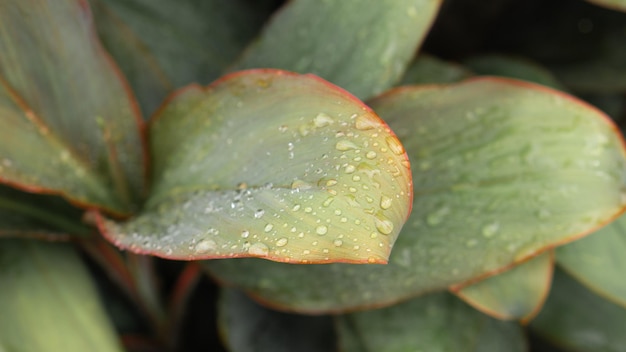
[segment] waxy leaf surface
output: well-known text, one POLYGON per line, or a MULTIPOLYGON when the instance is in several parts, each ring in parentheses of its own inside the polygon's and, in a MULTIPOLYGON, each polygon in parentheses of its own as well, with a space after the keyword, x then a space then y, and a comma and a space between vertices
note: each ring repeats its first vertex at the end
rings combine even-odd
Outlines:
POLYGON ((195 82, 206 84, 218 78, 240 53, 257 32, 269 14, 268 6, 245 0, 183 0, 175 1, 135 0, 90 0, 94 13, 97 28, 104 45, 116 60, 125 74, 137 95, 142 108, 145 114, 152 114, 170 92, 176 88, 195 82))
POLYGON ((626 341, 626 335, 623 330, 626 325, 626 308, 616 305, 596 295, 579 283, 560 270, 556 270, 551 292, 541 312, 530 325, 531 329, 542 335, 549 340, 569 350, 576 351, 621 352, 625 351, 626 341))
POLYGON ((197 259, 251 256, 296 263, 341 261, 386 263, 391 247, 408 215, 412 194, 408 159, 401 144, 385 124, 368 108, 346 92, 314 76, 296 74, 275 70, 254 70, 228 76, 205 89, 193 86, 176 94, 151 123, 151 147, 154 169, 153 189, 145 209, 138 217, 124 224, 104 223, 104 230, 116 245, 138 252, 179 259, 197 259))
POLYGON ((521 58, 498 55, 484 55, 472 57, 462 62, 466 67, 478 75, 487 75, 500 76, 524 80, 540 84, 557 89, 563 90, 563 87, 549 70, 529 60, 521 58))
POLYGON ((28 240, 12 240, 2 239, 0 243, 0 313, 0 351, 19 352, 43 351, 50 352, 82 352, 86 351, 103 352, 123 351, 112 326, 108 320, 87 270, 77 255, 70 246, 62 244, 51 244, 28 240))
POLYGON ((550 289, 554 264, 552 252, 546 252, 505 272, 494 275, 474 284, 464 287, 455 293, 466 302, 484 313, 499 319, 515 319, 529 322, 540 310, 550 289))
POLYGON ((521 352, 526 350, 524 335, 519 325, 512 322, 502 322, 489 317, 477 311, 450 294, 440 293, 429 295, 387 308, 338 316, 338 332, 340 351, 345 352, 376 351, 380 352, 413 351, 445 352, 449 351, 488 352, 512 351, 521 352))
POLYGON ((26 0, 0 3, 0 121, 3 127, 0 131, 0 181, 38 192, 58 193, 77 203, 93 205, 120 213, 129 212, 142 193, 144 178, 143 148, 140 136, 140 118, 131 96, 113 64, 103 52, 92 31, 90 14, 83 1, 61 0, 53 3, 26 0))
POLYGON ((222 338, 226 346, 233 352, 254 352, 258 351, 289 352, 295 351, 304 352, 326 352, 334 350, 335 340, 332 318, 327 316, 309 316, 290 314, 275 311, 259 305, 240 291, 232 289, 223 289, 218 306, 218 322, 222 338))
POLYGON ((571 275, 595 292, 601 296, 626 307, 626 281, 623 276, 626 271, 626 216, 622 215, 620 218, 593 234, 583 239, 558 248, 556 252, 557 263, 571 275))
POLYGON ((387 121, 403 142, 411 161, 415 194, 411 216, 405 225, 386 266, 354 266, 337 264, 322 266, 289 266, 248 260, 207 262, 206 266, 218 280, 237 285, 262 300, 287 309, 307 311, 341 311, 388 304, 426 292, 485 277, 521 262, 547 249, 579 238, 611 220, 623 210, 626 163, 622 141, 613 124, 596 109, 572 97, 538 85, 507 79, 476 79, 453 85, 400 88, 370 102, 371 106, 387 121))
POLYGON ((259 39, 248 48, 242 59, 234 68, 238 69, 272 67, 304 73, 313 73, 346 89, 360 98, 368 98, 385 90, 398 81, 427 33, 439 9, 441 0, 379 0, 366 4, 357 0, 327 0, 323 1, 293 0, 279 11, 262 33, 259 39))

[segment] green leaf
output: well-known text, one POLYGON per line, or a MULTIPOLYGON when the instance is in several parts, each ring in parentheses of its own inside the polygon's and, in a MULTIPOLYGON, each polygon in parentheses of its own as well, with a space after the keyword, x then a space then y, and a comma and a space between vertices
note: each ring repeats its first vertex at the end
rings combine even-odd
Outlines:
POLYGON ((81 1, 63 0, 52 3, 26 0, 7 2, 0 5, 0 120, 4 128, 0 130, 0 180, 27 190, 45 193, 58 193, 77 203, 105 208, 120 213, 129 212, 143 192, 144 168, 140 117, 125 83, 119 76, 116 68, 103 52, 92 31, 89 11, 81 1))
POLYGON ((272 67, 304 73, 312 72, 346 89, 360 98, 366 98, 379 93, 390 87, 399 80, 429 29, 441 4, 441 0, 381 0, 368 3, 366 7, 361 0, 331 0, 317 1, 295 0, 288 3, 273 19, 265 29, 257 42, 247 49, 246 53, 235 69, 272 67))
POLYGON ((611 9, 626 12, 626 0, 586 0, 591 3, 611 9))
POLYGON ((475 310, 448 293, 438 293, 429 295, 387 308, 338 316, 338 333, 341 351, 346 352, 374 351, 381 352, 410 351, 427 351, 431 352, 446 351, 474 351, 478 352, 525 351, 526 345, 523 332, 516 323, 498 321, 475 310))
POLYGON ((0 319, 0 350, 10 352, 29 352, 33 351, 60 352, 78 352, 91 351, 98 352, 123 351, 99 301, 97 293, 83 264, 72 248, 66 245, 50 244, 27 240, 0 240, 0 247, 0 319))
POLYGON ((425 54, 421 54, 410 65, 404 75, 400 84, 403 85, 424 84, 437 83, 454 83, 470 77, 474 74, 463 66, 449 62, 444 61, 432 56, 425 54))
POLYGON ((275 70, 253 70, 227 76, 205 89, 194 85, 177 93, 152 121, 151 133, 154 174, 152 193, 143 212, 130 222, 121 225, 106 220, 102 229, 117 246, 141 253, 148 253, 169 258, 196 259, 253 256, 288 262, 386 262, 392 245, 409 212, 411 197, 411 183, 407 157, 402 146, 386 125, 368 108, 346 92, 314 76, 301 75, 275 70))
POLYGON ((547 252, 502 273, 491 276, 481 281, 462 288, 455 293, 466 302, 484 313, 499 319, 516 319, 524 321, 529 321, 539 312, 548 294, 551 284, 554 262, 552 252, 547 252))
POLYGON ((238 55, 258 31, 270 12, 268 6, 245 0, 186 0, 173 2, 168 1, 124 0, 91 0, 98 31, 104 45, 117 61, 137 94, 141 106, 145 114, 152 114, 166 96, 175 88, 194 82, 206 84, 219 77, 238 55))
POLYGON ((0 186, 0 237, 18 237, 41 238, 49 240, 67 240, 71 236, 90 236, 93 231, 81 222, 82 212, 72 207, 62 199, 57 197, 29 194, 4 186, 0 186))
POLYGON ((520 79, 540 84, 557 89, 565 90, 563 86, 550 71, 536 63, 524 58, 511 57, 500 55, 484 55, 480 56, 474 56, 462 63, 478 75, 492 75, 520 79))
POLYGON ((218 323, 225 345, 233 352, 253 352, 257 351, 288 352, 294 351, 309 352, 325 352, 334 350, 335 339, 332 318, 325 316, 306 316, 277 312, 261 306, 251 300, 242 292, 232 289, 223 289, 218 306, 218 323))
POLYGON ((530 326, 534 330, 548 339, 568 349, 579 351, 616 352, 624 352, 626 344, 626 335, 623 330, 626 325, 626 309, 611 303, 592 293, 560 270, 556 270, 552 289, 544 308, 530 326))
POLYGON ((623 278, 626 271, 626 216, 622 214, 620 218, 588 237, 561 247, 557 249, 557 263, 571 275, 597 294, 616 303, 626 307, 626 283, 623 278))
POLYGON ((505 79, 472 79, 456 85, 399 88, 371 102, 371 106, 387 121, 403 142, 411 160, 415 194, 412 213, 396 243, 387 266, 314 265, 308 266, 291 266, 247 260, 206 262, 206 266, 217 279, 240 287, 262 300, 294 310, 315 312, 347 310, 389 304, 412 296, 457 284, 508 268, 552 247, 577 239, 609 221, 623 210, 626 163, 622 141, 613 124, 599 111, 566 94, 528 83, 505 79))

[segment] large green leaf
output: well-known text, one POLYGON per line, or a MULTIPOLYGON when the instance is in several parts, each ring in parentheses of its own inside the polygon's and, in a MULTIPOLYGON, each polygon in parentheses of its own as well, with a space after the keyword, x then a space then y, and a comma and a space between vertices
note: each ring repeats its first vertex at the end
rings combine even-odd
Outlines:
POLYGON ((611 9, 618 10, 626 12, 626 0, 586 0, 597 5, 606 7, 611 9))
POLYGON ((396 243, 387 266, 316 265, 291 266, 247 260, 206 262, 206 266, 218 280, 237 285, 263 300, 294 310, 317 311, 356 309, 372 305, 390 304, 398 300, 481 277, 510 267, 549 248, 577 239, 612 219, 623 209, 626 163, 622 141, 613 124, 599 111, 569 96, 538 85, 507 79, 475 79, 454 85, 399 88, 371 102, 371 106, 387 120, 404 144, 411 160, 415 194, 412 213, 396 243))
POLYGON ((105 223, 104 230, 112 241, 123 248, 170 258, 193 259, 252 256, 287 262, 386 262, 392 245, 409 212, 411 197, 411 185, 408 159, 401 144, 385 124, 368 108, 346 92, 314 76, 301 75, 275 70, 254 70, 227 76, 205 90, 195 85, 176 94, 152 121, 151 134, 154 169, 153 190, 146 207, 138 217, 125 224, 105 223))
POLYGON ((523 332, 516 323, 498 321, 475 310, 448 293, 438 293, 429 295, 387 308, 351 314, 337 317, 338 323, 338 335, 342 352, 374 351, 379 352, 420 351, 439 352, 458 351, 477 352, 526 351, 526 345, 523 332))
POLYGON ((272 67, 305 73, 312 72, 346 89, 360 98, 366 98, 379 93, 395 84, 400 78, 430 27, 441 4, 441 0, 379 0, 366 4, 357 0, 295 0, 288 3, 273 19, 265 29, 258 41, 253 44, 235 67, 237 69, 272 67))
POLYGON ((263 6, 256 2, 241 0, 190 0, 174 1, 134 0, 89 0, 94 10, 98 32, 105 46, 117 61, 129 80, 145 113, 150 114, 160 105, 165 96, 175 88, 194 82, 205 84, 217 78, 233 61, 257 32, 270 12, 268 6, 263 6))
POLYGON ((326 352, 334 350, 335 339, 332 319, 327 316, 306 316, 277 312, 259 305, 251 300, 242 292, 232 289, 223 289, 218 308, 218 322, 223 340, 231 352, 254 352, 258 351, 287 352, 297 351, 302 352, 326 352))
POLYGON ((497 274, 479 282, 462 288, 455 293, 463 300, 477 309, 498 319, 516 319, 524 321, 530 320, 539 312, 550 289, 554 264, 552 251, 542 254, 503 273, 497 274))
POLYGON ((143 148, 140 135, 141 123, 139 114, 126 85, 109 59, 103 52, 92 31, 90 13, 83 2, 75 0, 60 0, 53 3, 25 0, 0 3, 0 117, 3 127, 0 131, 0 180, 33 191, 49 193, 59 193, 75 202, 97 206, 121 213, 130 211, 143 192, 144 173, 143 148))
POLYGON ((626 307, 626 282, 623 277, 626 270, 626 215, 622 215, 620 218, 590 236, 557 249, 557 263, 571 275, 580 281, 597 294, 626 307))
POLYGON ((552 289, 544 308, 530 326, 535 331, 552 341, 574 351, 613 352, 626 352, 626 335, 623 330, 626 325, 626 308, 611 303, 592 293, 560 270, 556 270, 552 289))
POLYGON ((58 352, 78 352, 91 351, 98 352, 123 351, 99 301, 98 295, 83 264, 72 248, 66 245, 50 244, 27 240, 5 240, 0 240, 0 351, 15 352, 31 352, 35 351, 58 352))
POLYGON ((0 237, 32 237, 53 240, 66 240, 71 236, 89 236, 93 231, 81 223, 81 211, 72 207, 62 199, 57 197, 29 194, 4 186, 0 186, 0 237))

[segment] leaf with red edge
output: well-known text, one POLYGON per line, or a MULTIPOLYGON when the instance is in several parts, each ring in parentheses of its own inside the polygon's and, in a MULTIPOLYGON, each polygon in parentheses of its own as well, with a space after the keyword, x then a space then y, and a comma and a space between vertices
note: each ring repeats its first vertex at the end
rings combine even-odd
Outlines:
POLYGON ((126 213, 132 210, 143 193, 144 173, 144 157, 141 136, 141 120, 132 97, 114 65, 102 50, 93 33, 90 13, 84 2, 71 0, 48 2, 26 0, 6 2, 0 5, 0 121, 3 127, 0 131, 0 181, 35 192, 60 194, 76 203, 104 208, 117 213, 126 213))
POLYGON ((496 318, 509 320, 514 319, 525 321, 531 320, 540 310, 550 289, 554 264, 553 253, 551 251, 542 254, 505 272, 500 273, 468 286, 454 289, 455 293, 463 300, 477 309, 496 318))
POLYGON ((153 190, 145 208, 135 219, 121 224, 105 220, 100 224, 105 235, 118 246, 137 252, 178 259, 196 259, 242 257, 262 257, 272 260, 297 263, 342 261, 384 263, 409 212, 412 193, 408 160, 403 147, 388 127, 374 112, 343 90, 317 77, 274 70, 253 70, 227 76, 205 89, 194 85, 175 94, 151 122, 151 151, 154 158, 153 190))
POLYGON ((309 266, 290 266, 252 260, 211 261, 203 263, 218 280, 238 286, 262 300, 285 309, 310 312, 342 311, 390 304, 409 297, 491 275, 509 268, 553 247, 578 239, 618 216, 625 206, 626 160, 623 142, 614 124, 598 110, 566 94, 538 85, 510 79, 485 78, 469 80, 458 84, 397 88, 369 103, 388 122, 403 143, 411 160, 415 194, 411 216, 405 225, 386 266, 315 265, 309 266))

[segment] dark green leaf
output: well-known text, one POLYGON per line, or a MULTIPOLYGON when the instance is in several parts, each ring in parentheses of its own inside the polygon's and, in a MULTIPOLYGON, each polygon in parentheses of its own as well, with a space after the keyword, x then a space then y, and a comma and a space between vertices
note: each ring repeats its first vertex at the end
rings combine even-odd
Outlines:
POLYGON ((175 88, 194 82, 205 84, 212 81, 222 74, 257 32, 270 12, 268 8, 252 1, 240 0, 190 0, 174 1, 134 0, 89 0, 94 10, 98 32, 105 46, 117 61, 137 94, 144 113, 152 114, 166 96, 175 88))
POLYGON ((621 138, 613 124, 599 111, 569 96, 538 85, 506 79, 474 79, 455 85, 400 88, 371 102, 374 109, 386 119, 404 144, 411 160, 415 194, 412 213, 396 243, 387 266, 318 265, 291 266, 247 260, 206 262, 206 266, 218 280, 237 285, 264 300, 296 310, 317 312, 353 309, 371 305, 378 306, 487 275, 512 266, 549 248, 577 239, 609 221, 623 209, 626 162, 621 138))
POLYGON ((477 352, 526 351, 526 345, 522 330, 516 323, 498 321, 475 310, 448 293, 438 293, 429 295, 387 308, 351 314, 337 317, 338 323, 338 335, 342 352, 351 352, 374 351, 378 352, 419 351, 437 352, 458 351, 477 352))
POLYGON ((611 303, 594 294, 558 269, 555 273, 553 286, 549 297, 543 309, 530 326, 535 331, 552 341, 569 349, 576 351, 611 352, 626 352, 626 335, 623 330, 626 325, 626 309, 611 303))
POLYGON ((411 200, 411 183, 407 157, 402 146, 386 125, 368 108, 346 92, 316 77, 275 70, 254 70, 230 75, 205 89, 193 86, 176 94, 152 121, 151 133, 154 174, 152 193, 142 214, 126 224, 105 223, 104 230, 116 245, 135 251, 171 258, 196 259, 253 256, 287 262, 386 262, 391 248, 408 214, 411 200))
POLYGON ((258 351, 285 352, 326 352, 334 350, 335 343, 332 318, 324 316, 306 316, 277 312, 261 306, 251 300, 242 292, 232 289, 224 289, 218 307, 218 322, 225 343, 231 352, 254 352, 258 351))
POLYGON ((463 300, 477 309, 498 319, 515 319, 527 321, 533 318, 540 310, 550 289, 554 264, 552 252, 547 252, 500 274, 495 275, 471 285, 464 287, 456 293, 463 300))
POLYGON ((92 205, 123 213, 131 210, 143 191, 144 173, 143 148, 140 135, 141 119, 129 91, 113 65, 103 52, 92 31, 90 13, 83 2, 76 0, 60 0, 53 3, 30 0, 3 2, 0 6, 0 119, 3 127, 0 131, 0 180, 28 190, 46 193, 59 193, 77 203, 92 205))
POLYGON ((560 266, 590 289, 601 296, 626 307, 626 280, 623 279, 626 272, 626 216, 623 215, 618 219, 590 236, 557 249, 557 261, 560 266))
POLYGON ((365 4, 357 0, 329 0, 319 1, 295 0, 288 3, 273 19, 263 32, 259 40, 249 48, 241 61, 234 67, 238 69, 272 67, 304 73, 314 73, 346 89, 360 98, 366 98, 379 93, 390 87, 399 80, 430 27, 440 6, 441 0, 379 0, 365 4))
POLYGON ((89 351, 98 352, 123 351, 99 301, 97 293, 83 264, 72 248, 66 245, 50 244, 27 240, 5 240, 0 240, 0 331, 0 351, 19 352, 43 351, 50 352, 82 352, 89 351))
POLYGON ((460 65, 444 61, 429 55, 421 54, 410 65, 402 78, 400 85, 429 84, 434 83, 454 83, 470 77, 474 74, 467 69, 460 65))

